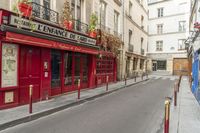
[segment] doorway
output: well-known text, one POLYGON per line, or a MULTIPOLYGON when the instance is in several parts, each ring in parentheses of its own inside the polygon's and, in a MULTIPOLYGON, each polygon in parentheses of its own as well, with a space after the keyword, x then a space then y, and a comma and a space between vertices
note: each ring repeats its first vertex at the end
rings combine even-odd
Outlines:
POLYGON ((40 99, 40 86, 41 78, 40 74, 41 70, 41 49, 37 47, 24 46, 20 46, 20 56, 19 75, 19 100, 20 104, 25 104, 29 102, 29 85, 33 85, 33 101, 36 101, 40 99))
POLYGON ((153 66, 152 70, 155 71, 157 71, 157 63, 155 62, 153 62, 153 66))

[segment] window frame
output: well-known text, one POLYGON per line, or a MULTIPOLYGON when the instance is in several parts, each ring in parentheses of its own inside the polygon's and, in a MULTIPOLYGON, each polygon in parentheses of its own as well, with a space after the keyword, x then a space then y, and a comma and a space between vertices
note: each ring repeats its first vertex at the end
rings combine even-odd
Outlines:
POLYGON ((158 15, 157 13, 159 19, 160 16, 161 17, 165 16, 164 15, 164 8, 162 7, 160 8, 158 8, 157 11, 158 15))
POLYGON ((179 32, 185 32, 186 30, 186 21, 182 20, 184 21, 179 21, 179 27, 178 28, 179 32), (181 23, 182 23, 182 24, 181 25, 181 23))
POLYGON ((161 39, 160 41, 156 41, 156 51, 163 51, 163 41, 161 39))
POLYGON ((157 34, 163 34, 163 24, 157 24, 157 34))
POLYGON ((178 51, 185 50, 186 50, 186 48, 185 43, 184 43, 186 39, 178 39, 178 51), (181 40, 181 44, 179 43, 181 40), (180 46, 181 46, 181 47, 180 48, 180 46), (182 47, 183 47, 183 48, 182 49, 182 47))

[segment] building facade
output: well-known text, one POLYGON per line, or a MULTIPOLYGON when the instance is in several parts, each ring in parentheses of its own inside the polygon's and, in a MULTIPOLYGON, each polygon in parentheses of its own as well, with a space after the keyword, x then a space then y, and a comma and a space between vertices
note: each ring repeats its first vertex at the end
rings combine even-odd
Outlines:
POLYGON ((200 1, 198 0, 192 0, 191 3, 190 13, 189 26, 190 30, 189 34, 190 34, 186 42, 186 43, 188 46, 188 53, 189 65, 190 71, 189 76, 191 77, 190 82, 191 80, 191 88, 194 95, 199 103, 200 103, 200 89, 199 84, 200 80, 199 75, 199 67, 200 55, 199 57, 200 51, 200 43, 199 39, 200 29, 200 19, 199 15, 200 15, 199 11, 200 7, 200 1))
POLYGON ((80 89, 94 88, 97 86, 107 82, 115 82, 117 74, 117 62, 115 53, 101 48, 95 37, 89 37, 89 27, 90 17, 93 12, 94 6, 96 1, 80 0, 73 0, 69 1, 70 10, 72 19, 72 25, 66 28, 61 19, 63 15, 63 7, 66 1, 64 0, 60 1, 52 0, 33 0, 33 2, 25 5, 23 3, 19 8, 21 15, 15 12, 15 8, 13 7, 20 5, 14 0, 8 1, 4 0, 0 6, 0 24, 1 28, 0 33, 0 59, 1 68, 0 77, 1 81, 0 92, 0 109, 7 108, 20 105, 27 104, 29 100, 29 85, 33 85, 33 100, 38 101, 48 99, 53 96, 75 91, 80 87, 80 89), (26 7, 29 7, 24 11, 20 11, 26 7))
POLYGON ((148 57, 150 58, 148 69, 151 71, 163 71, 168 73, 169 74, 187 74, 188 72, 188 64, 186 48, 184 43, 188 35, 189 29, 189 12, 190 2, 187 0, 150 0, 148 1, 149 13, 149 24, 148 28, 149 32, 148 53, 148 57))
POLYGON ((129 78, 136 76, 138 76, 146 72, 147 62, 146 54, 147 50, 148 34, 147 29, 148 19, 147 2, 143 0, 130 0, 125 2, 124 3, 124 21, 123 19, 124 25, 123 36, 124 40, 123 51, 122 57, 123 55, 122 68, 122 75, 126 75, 129 78))

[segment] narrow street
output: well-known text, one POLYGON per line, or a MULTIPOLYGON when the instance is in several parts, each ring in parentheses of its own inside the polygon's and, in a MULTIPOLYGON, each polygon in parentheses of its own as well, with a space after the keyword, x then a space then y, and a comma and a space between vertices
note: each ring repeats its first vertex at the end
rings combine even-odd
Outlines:
POLYGON ((27 123, 16 126, 6 130, 2 131, 2 133, 152 133, 158 133, 162 122, 164 110, 164 100, 166 96, 172 96, 172 91, 173 85, 175 81, 175 77, 163 77, 159 78, 152 78, 148 81, 140 83, 136 85, 128 87, 111 94, 102 97, 72 108, 68 109, 62 111, 46 117, 27 123))

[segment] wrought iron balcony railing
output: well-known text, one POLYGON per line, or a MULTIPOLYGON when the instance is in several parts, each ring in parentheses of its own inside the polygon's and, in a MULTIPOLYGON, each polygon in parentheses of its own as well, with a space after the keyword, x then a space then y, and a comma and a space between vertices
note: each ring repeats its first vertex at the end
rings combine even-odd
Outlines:
POLYGON ((54 23, 58 23, 59 21, 59 13, 55 11, 50 9, 51 8, 46 8, 46 7, 34 2, 32 2, 32 15, 35 17, 42 19, 47 20, 54 23))
POLYGON ((73 30, 74 30, 81 33, 86 34, 88 34, 89 28, 88 24, 86 24, 82 22, 79 20, 72 20, 73 22, 73 30))
POLYGON ((129 44, 128 49, 129 52, 133 52, 134 50, 134 46, 131 44, 129 44))

